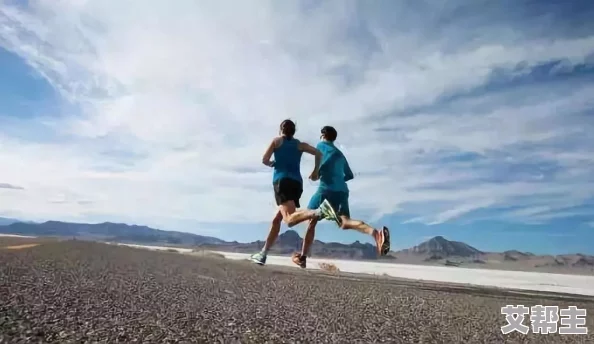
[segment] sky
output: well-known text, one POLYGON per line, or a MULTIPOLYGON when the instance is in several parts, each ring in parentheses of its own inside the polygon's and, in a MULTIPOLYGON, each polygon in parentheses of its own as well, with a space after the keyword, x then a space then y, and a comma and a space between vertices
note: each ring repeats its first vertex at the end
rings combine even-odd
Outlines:
MULTIPOLYGON (((594 5, 591 1, 479 0, 441 2, 428 0, 374 1, 247 1, 65 0, 0 0, 0 216, 37 221, 126 222, 244 241, 263 240, 275 210, 270 169, 261 164, 261 157, 283 120, 290 117, 298 124, 297 138, 315 145, 322 125, 333 125, 338 131, 338 142, 356 175, 350 186, 351 215, 375 226, 386 225, 392 230, 393 249, 408 247, 435 235, 466 242, 482 250, 520 249, 537 253, 594 252, 594 91, 594 5)), ((367 237, 325 224, 316 232, 320 241, 371 242, 367 237)), ((305 179, 302 203, 306 204, 318 185, 305 179)), ((307 177, 313 166, 313 157, 303 156, 302 173, 307 177)))

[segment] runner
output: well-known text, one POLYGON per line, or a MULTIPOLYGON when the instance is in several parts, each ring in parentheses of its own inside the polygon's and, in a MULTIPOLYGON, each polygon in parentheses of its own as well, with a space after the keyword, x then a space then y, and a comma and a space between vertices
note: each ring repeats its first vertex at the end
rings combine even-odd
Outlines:
POLYGON ((332 212, 329 202, 322 202, 313 210, 296 210, 300 205, 300 200, 303 189, 303 183, 300 168, 302 153, 305 152, 315 156, 315 166, 309 178, 314 181, 319 180, 319 169, 322 153, 310 145, 294 138, 296 127, 294 122, 287 119, 280 124, 280 137, 274 138, 263 156, 262 163, 274 169, 273 176, 273 184, 276 202, 278 209, 271 226, 265 245, 261 251, 251 256, 251 260, 255 263, 262 265, 266 264, 267 253, 276 240, 280 231, 281 221, 283 221, 290 227, 307 220, 319 219, 331 216, 332 212), (274 154, 274 161, 270 160, 274 154))
MULTIPOLYGON (((385 256, 390 250, 390 236, 388 228, 384 226, 381 230, 377 230, 362 221, 351 219, 348 200, 349 192, 347 181, 352 180, 354 176, 344 154, 333 144, 337 137, 337 131, 332 126, 326 126, 321 129, 321 139, 316 148, 323 153, 323 160, 320 167, 320 184, 317 191, 312 197, 308 205, 308 209, 318 209, 322 205, 330 203, 330 210, 324 209, 324 218, 334 220, 340 228, 355 230, 373 237, 376 243, 378 256, 385 256)), ((302 268, 306 268, 306 259, 315 236, 315 226, 320 218, 311 218, 303 243, 302 252, 293 254, 292 261, 302 268)))

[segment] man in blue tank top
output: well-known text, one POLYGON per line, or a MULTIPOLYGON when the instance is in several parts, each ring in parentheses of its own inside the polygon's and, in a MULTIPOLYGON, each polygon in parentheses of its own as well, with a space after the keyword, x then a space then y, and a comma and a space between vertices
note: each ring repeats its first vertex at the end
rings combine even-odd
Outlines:
POLYGON ((315 156, 315 166, 309 178, 314 181, 319 179, 319 169, 322 153, 310 145, 293 138, 297 128, 292 120, 284 120, 280 126, 280 136, 274 138, 263 156, 262 163, 273 168, 273 186, 278 210, 272 222, 268 236, 262 251, 251 256, 252 261, 261 265, 265 264, 268 251, 276 240, 280 231, 281 221, 284 221, 290 227, 307 220, 320 219, 331 216, 332 212, 329 202, 322 202, 313 210, 306 210, 296 211, 300 206, 300 200, 303 189, 303 183, 300 168, 302 153, 305 152, 315 156), (274 161, 270 160, 274 154, 274 161))
MULTIPOLYGON (((351 229, 372 236, 376 243, 378 256, 385 256, 390 250, 390 237, 388 228, 384 226, 381 230, 377 230, 362 221, 351 219, 348 200, 349 196, 348 181, 354 178, 353 173, 344 154, 333 144, 337 137, 337 131, 332 126, 324 126, 321 131, 321 139, 316 148, 324 154, 320 167, 320 185, 308 204, 309 209, 317 209, 323 204, 330 203, 330 209, 324 209, 329 216, 323 217, 334 220, 343 230, 351 229)), ((306 268, 306 258, 315 235, 315 226, 320 218, 311 218, 303 243, 302 252, 293 254, 292 261, 302 268, 306 268)))

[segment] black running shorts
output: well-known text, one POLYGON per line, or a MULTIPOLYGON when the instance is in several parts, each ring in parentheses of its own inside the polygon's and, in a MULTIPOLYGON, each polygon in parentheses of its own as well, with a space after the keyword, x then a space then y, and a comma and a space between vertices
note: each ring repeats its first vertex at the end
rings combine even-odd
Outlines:
POLYGON ((300 205, 299 201, 301 197, 303 190, 302 183, 296 180, 288 178, 282 178, 273 184, 275 196, 276 204, 279 205, 289 201, 293 201, 298 209, 300 205))

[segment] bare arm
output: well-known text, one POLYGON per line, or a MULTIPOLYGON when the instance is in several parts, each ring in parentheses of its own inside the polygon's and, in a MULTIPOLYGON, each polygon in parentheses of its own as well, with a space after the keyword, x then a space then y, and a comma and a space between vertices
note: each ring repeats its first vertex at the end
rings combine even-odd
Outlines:
POLYGON ((315 156, 315 163, 314 170, 313 174, 317 175, 319 172, 320 165, 322 157, 322 152, 317 149, 307 143, 301 142, 299 145, 299 149, 304 152, 308 153, 315 156))
POLYGON ((262 163, 267 166, 272 167, 275 163, 270 160, 271 158, 273 153, 277 146, 277 141, 275 138, 270 144, 264 154, 262 158, 262 163))

